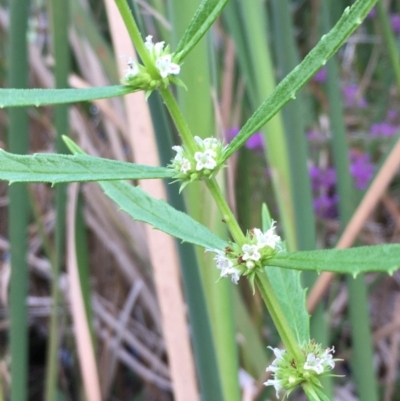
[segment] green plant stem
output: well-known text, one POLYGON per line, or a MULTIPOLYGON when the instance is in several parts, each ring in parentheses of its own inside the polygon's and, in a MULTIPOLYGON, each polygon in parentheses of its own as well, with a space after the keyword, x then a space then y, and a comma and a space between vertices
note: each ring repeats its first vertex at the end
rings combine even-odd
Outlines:
MULTIPOLYGON (((297 358, 301 358, 301 351, 280 307, 266 274, 257 275, 257 281, 265 302, 270 313, 285 345, 297 358)), ((226 201, 216 180, 213 178, 206 181, 207 186, 222 214, 224 220, 235 242, 240 245, 244 244, 246 239, 235 217, 226 201)), ((196 151, 197 146, 194 141, 193 137, 176 101, 168 89, 160 89, 161 94, 168 109, 169 110, 186 146, 193 143, 196 151)))
MULTIPOLYGON (((56 217, 55 240, 55 257, 51 258, 52 264, 52 278, 51 289, 52 305, 49 329, 49 339, 47 353, 46 380, 45 389, 45 401, 54 401, 57 397, 58 367, 58 353, 60 336, 59 329, 59 308, 61 301, 61 292, 59 288, 59 279, 64 258, 65 226, 67 187, 64 183, 56 186, 56 217)), ((68 31, 70 14, 69 3, 62 0, 52 0, 49 5, 49 9, 52 23, 53 45, 53 51, 55 62, 55 66, 54 71, 56 88, 64 88, 68 87, 68 79, 70 68, 68 31)), ((56 148, 58 153, 68 153, 68 150, 61 136, 68 134, 69 126, 69 109, 67 105, 59 105, 55 107, 55 126, 57 134, 56 141, 56 148)))
POLYGON ((208 180, 207 179, 206 184, 222 214, 224 222, 226 223, 231 234, 236 243, 240 245, 244 244, 246 239, 234 215, 226 201, 218 184, 215 178, 212 178, 208 180))
POLYGON ((148 51, 145 45, 142 37, 138 27, 126 0, 115 0, 115 3, 117 6, 136 50, 143 62, 151 76, 155 76, 158 77, 158 73, 156 69, 148 51))
POLYGON ((377 9, 377 13, 382 32, 383 37, 386 45, 389 57, 390 58, 398 90, 400 93, 400 68, 399 53, 394 34, 390 24, 388 14, 383 1, 379 1, 376 5, 377 9))
MULTIPOLYGON (((11 401, 24 401, 28 399, 28 328, 29 324, 27 302, 29 278, 27 261, 29 212, 29 198, 26 184, 16 184, 9 187, 9 214, 8 221, 10 245, 11 265, 10 294, 9 300, 10 308, 10 329, 9 333, 11 365, 11 401)), ((10 1, 9 20, 9 30, 7 56, 7 74, 8 86, 12 88, 28 88, 28 58, 26 34, 29 11, 29 0, 10 1)), ((16 108, 9 111, 8 147, 11 152, 21 154, 27 154, 29 149, 28 128, 28 117, 26 109, 16 108)))
POLYGON ((168 88, 160 88, 159 90, 165 104, 169 111, 176 126, 184 144, 190 152, 194 154, 198 149, 196 143, 188 125, 179 107, 179 106, 171 92, 168 88))
POLYGON ((255 281, 257 285, 278 332, 286 348, 297 359, 302 359, 302 352, 280 306, 267 275, 263 272, 257 272, 255 281))

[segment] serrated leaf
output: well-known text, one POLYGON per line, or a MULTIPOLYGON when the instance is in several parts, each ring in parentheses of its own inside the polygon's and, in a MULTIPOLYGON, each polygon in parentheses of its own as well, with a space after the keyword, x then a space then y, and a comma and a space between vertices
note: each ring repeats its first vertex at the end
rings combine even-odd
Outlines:
POLYGON ((338 49, 351 34, 361 23, 378 0, 358 0, 350 7, 346 8, 342 16, 333 29, 328 33, 322 37, 318 43, 298 66, 291 71, 280 83, 275 90, 261 105, 250 118, 243 127, 227 148, 224 155, 224 160, 228 159, 231 155, 247 141, 253 134, 264 126, 286 103, 295 98, 295 95, 307 82, 327 61, 338 49))
MULTIPOLYGON (((265 270, 283 312, 299 344, 303 344, 308 342, 310 338, 309 317, 306 307, 306 293, 301 284, 300 276, 300 272, 289 269, 283 269, 279 267, 271 266, 267 266, 265 270)), ((264 231, 270 228, 272 221, 267 206, 263 203, 262 212, 262 226, 264 231)))
POLYGON ((175 52, 177 60, 177 62, 181 62, 208 30, 220 14, 229 1, 230 0, 203 0, 197 10, 183 36, 179 43, 175 52))
POLYGON ((71 103, 121 96, 140 90, 131 86, 117 85, 115 86, 98 87, 78 89, 0 89, 0 108, 9 107, 32 106, 38 107, 44 105, 71 103))
MULTIPOLYGON (((175 209, 162 200, 156 199, 151 196, 138 187, 135 187, 123 181, 116 181, 112 182, 99 182, 105 193, 124 211, 136 220, 142 221, 151 225, 158 230, 163 231, 186 242, 201 246, 207 249, 223 249, 227 246, 226 242, 214 234, 206 227, 196 221, 188 215, 175 209)), ((69 138, 64 136, 63 138, 70 151, 76 154, 84 154, 83 150, 69 138)))
POLYGON ((171 178, 173 174, 170 170, 160 167, 147 166, 84 155, 66 155, 50 154, 18 155, 10 153, 0 149, 0 180, 10 181, 10 183, 21 182, 48 182, 53 184, 71 182, 94 181, 150 179, 157 178, 171 178))
POLYGON ((138 187, 135 187, 125 182, 99 182, 106 195, 112 199, 120 208, 136 220, 142 221, 151 225, 155 228, 165 232, 186 242, 201 246, 208 249, 224 249, 227 245, 225 241, 215 235, 207 228, 193 219, 188 215, 175 209, 162 200, 156 199, 151 196, 138 187))
POLYGON ((273 266, 268 266, 265 269, 276 296, 288 322, 299 344, 304 344, 308 342, 310 338, 309 323, 309 316, 306 309, 306 301, 305 290, 302 288, 300 280, 300 272, 289 269, 285 269, 273 266))
POLYGON ((269 265, 290 269, 314 271, 320 272, 324 271, 328 271, 336 273, 343 273, 352 274, 355 278, 359 273, 376 272, 387 272, 391 274, 400 267, 400 244, 387 244, 383 245, 379 245, 358 247, 346 249, 336 249, 309 251, 302 251, 283 254, 278 254, 268 261, 269 265))

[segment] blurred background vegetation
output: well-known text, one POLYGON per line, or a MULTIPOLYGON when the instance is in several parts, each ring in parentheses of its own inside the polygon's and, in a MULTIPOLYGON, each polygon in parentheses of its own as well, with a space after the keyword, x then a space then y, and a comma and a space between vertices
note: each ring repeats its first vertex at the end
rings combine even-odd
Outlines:
MULTIPOLYGON (((220 280, 209 253, 162 238, 117 210, 96 184, 63 186, 0 184, 0 401, 48 400, 242 401, 275 399, 275 393, 263 386, 271 354, 266 345, 278 346, 279 340, 258 294, 253 295, 245 279, 236 287, 227 280, 220 280)), ((400 238, 399 136, 400 132, 400 0, 381 1, 334 58, 325 65, 290 103, 229 160, 228 167, 219 178, 244 230, 261 225, 261 205, 266 202, 290 250, 398 242, 400 238)), ((181 77, 189 90, 179 89, 175 92, 192 131, 202 137, 214 135, 231 140, 254 110, 335 23, 351 0, 231 0, 218 22, 183 63, 181 77)), ((0 5, 0 83, 2 87, 79 87, 118 84, 128 57, 134 54, 112 0, 1 0, 0 5)), ((336 373, 344 376, 325 379, 331 399, 347 401, 400 400, 399 356, 400 334, 400 276, 396 273, 391 277, 374 273, 355 279, 336 276, 303 274, 304 285, 308 288, 312 336, 325 345, 333 345, 344 362, 337 364, 336 373)), ((177 136, 156 92, 145 102, 143 94, 66 106, 0 110, 0 148, 17 153, 52 152, 68 153, 59 137, 68 134, 92 155, 147 164, 168 165, 177 136)), ((128 0, 144 36, 176 45, 199 4, 199 0, 128 0)), ((224 224, 201 184, 193 184, 178 195, 178 184, 143 183, 143 188, 157 197, 166 197, 173 206, 187 212, 222 236, 227 236, 224 224)), ((294 393, 291 399, 302 400, 303 395, 294 393)))

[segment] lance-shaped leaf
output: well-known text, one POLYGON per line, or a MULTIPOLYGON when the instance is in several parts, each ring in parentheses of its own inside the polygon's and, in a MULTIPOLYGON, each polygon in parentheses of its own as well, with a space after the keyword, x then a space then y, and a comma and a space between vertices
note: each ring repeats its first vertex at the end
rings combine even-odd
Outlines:
POLYGON ((302 251, 283 254, 278 254, 268 261, 268 265, 297 270, 322 271, 328 271, 336 273, 341 273, 352 274, 355 278, 359 273, 376 272, 387 272, 391 274, 400 267, 400 244, 385 244, 383 245, 367 246, 344 249, 336 249, 309 251, 302 251))
POLYGON ((10 183, 21 182, 48 182, 53 184, 71 182, 94 181, 123 180, 149 179, 160 178, 171 178, 173 173, 166 168, 140 165, 85 155, 68 155, 48 154, 20 155, 12 154, 0 149, 0 180, 10 181, 10 183))
POLYGON ((215 21, 229 1, 230 0, 203 0, 198 8, 196 12, 178 45, 175 52, 177 60, 177 62, 181 62, 185 57, 204 35, 215 21))
MULTIPOLYGON (((273 266, 267 266, 265 270, 283 312, 299 344, 307 343, 310 339, 309 320, 309 316, 306 307, 306 291, 302 287, 300 278, 301 272, 290 269, 285 269, 273 266)), ((267 206, 263 203, 262 212, 262 227, 264 232, 268 230, 271 226, 272 221, 267 206)))
POLYGON ((78 89, 0 89, 0 108, 9 107, 32 106, 38 107, 44 105, 60 104, 94 100, 98 99, 114 97, 125 95, 132 92, 138 91, 139 89, 132 86, 118 85, 114 86, 98 87, 78 89))
POLYGON ((268 266, 265 269, 276 296, 288 322, 299 344, 303 344, 308 342, 310 338, 309 323, 309 316, 306 307, 306 291, 302 288, 300 280, 300 272, 289 269, 285 269, 273 266, 268 266))
POLYGON ((300 64, 283 79, 272 94, 265 100, 243 127, 227 148, 224 156, 225 160, 228 158, 250 138, 256 131, 260 129, 287 103, 292 99, 294 99, 296 94, 306 83, 327 61, 338 49, 343 43, 360 24, 378 0, 357 0, 351 7, 347 7, 342 16, 335 26, 330 32, 323 36, 319 42, 300 64))
POLYGON ((126 212, 135 219, 149 224, 156 228, 182 240, 209 249, 223 249, 227 246, 226 242, 214 234, 207 228, 193 219, 188 215, 175 209, 162 200, 156 199, 151 196, 138 187, 135 187, 125 182, 99 182, 106 195, 112 199, 121 209, 126 212))
MULTIPOLYGON (((175 209, 162 200, 156 199, 139 188, 122 181, 115 181, 111 182, 98 182, 105 192, 122 210, 126 212, 135 219, 149 224, 158 230, 163 231, 186 242, 201 246, 208 249, 223 249, 227 246, 226 242, 214 234, 207 228, 193 219, 188 215, 175 209)), ((84 151, 68 137, 63 138, 70 151, 76 154, 84 154, 84 151)))

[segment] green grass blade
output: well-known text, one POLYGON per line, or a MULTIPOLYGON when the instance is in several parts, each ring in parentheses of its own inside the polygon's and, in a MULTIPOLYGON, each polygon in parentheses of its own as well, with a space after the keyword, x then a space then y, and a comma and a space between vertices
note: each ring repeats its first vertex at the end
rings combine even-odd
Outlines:
POLYGON ((354 277, 361 273, 372 272, 388 272, 390 275, 400 267, 400 244, 386 244, 379 245, 360 247, 345 249, 332 249, 309 251, 303 251, 278 254, 268 261, 268 265, 273 266, 277 266, 290 269, 313 271, 329 271, 337 273, 341 273, 350 274, 354 277))
MULTIPOLYGON (((27 304, 28 286, 29 281, 27 259, 29 212, 29 199, 26 184, 19 184, 9 189, 9 236, 11 248, 11 262, 10 305, 10 320, 11 326, 9 334, 12 365, 11 366, 11 401, 26 401, 28 397, 28 316, 27 304)), ((10 3, 9 25, 7 78, 9 87, 23 88, 28 86, 28 68, 26 34, 29 11, 29 0, 23 0, 10 3)), ((9 148, 12 152, 24 154, 28 152, 28 117, 25 109, 9 111, 9 123, 8 142, 9 148)))
MULTIPOLYGON (((316 241, 316 226, 310 179, 308 172, 307 148, 308 148, 305 132, 306 124, 305 118, 307 102, 306 93, 299 91, 296 100, 288 103, 282 110, 288 147, 290 164, 290 172, 294 201, 294 214, 297 250, 308 250, 315 249, 316 241)), ((278 70, 283 77, 299 64, 300 60, 295 41, 295 28, 292 21, 291 4, 288 0, 273 0, 271 4, 272 8, 274 31, 274 43, 278 70)), ((327 346, 329 345, 328 328, 321 306, 318 311, 312 315, 310 323, 311 337, 327 346)), ((311 288, 317 275, 307 271, 307 277, 303 277, 303 286, 306 281, 306 287, 311 288)), ((305 302, 303 300, 299 310, 306 322, 310 320, 306 308, 305 302)), ((323 384, 325 389, 332 389, 332 378, 326 377, 323 384)), ((281 275, 292 274, 297 276, 300 274, 283 269, 279 269, 281 275)), ((304 295, 299 290, 300 284, 297 288, 299 301, 304 299, 304 295)), ((275 290, 274 281, 270 278, 275 290)))
POLYGON ((175 52, 178 60, 182 61, 187 55, 206 33, 220 14, 229 1, 230 0, 203 0, 196 11, 188 27, 182 37, 175 52))
MULTIPOLYGON (((352 179, 350 175, 349 154, 348 142, 343 114, 343 105, 340 92, 339 69, 335 57, 328 63, 327 92, 328 90, 330 124, 332 131, 332 146, 334 163, 337 176, 337 189, 339 197, 339 213, 342 228, 349 221, 355 208, 352 179)), ((355 280, 348 276, 347 283, 349 290, 349 310, 353 340, 353 365, 363 373, 362 377, 355 373, 356 385, 362 401, 378 401, 377 385, 373 369, 372 341, 370 329, 370 322, 368 314, 365 310, 365 305, 367 301, 365 282, 361 279, 355 280)), ((337 5, 333 2, 323 2, 322 7, 322 23, 324 31, 328 31, 331 25, 330 18, 332 8, 337 5)))
MULTIPOLYGON (((238 368, 237 347, 234 332, 234 327, 231 297, 231 283, 226 280, 221 280, 216 284, 218 277, 218 270, 210 267, 213 263, 211 255, 198 252, 197 255, 201 269, 209 313, 211 321, 223 395, 221 400, 238 401, 240 397, 238 381, 238 368)), ((181 72, 180 77, 187 85, 188 91, 178 88, 178 98, 179 104, 191 130, 198 136, 203 138, 208 137, 214 133, 215 129, 212 101, 209 100, 213 85, 209 60, 211 51, 206 37, 201 40, 185 59, 181 72)), ((190 215, 222 237, 226 237, 226 228, 219 218, 215 218, 219 213, 211 196, 204 188, 201 182, 185 189, 186 199, 190 215)), ((187 28, 199 5, 198 0, 187 0, 183 2, 179 0, 169 1, 169 8, 171 20, 174 29, 172 35, 172 45, 177 44, 187 28)), ((205 397, 203 401, 209 401, 205 397)))
MULTIPOLYGON (((59 308, 61 301, 61 293, 59 287, 59 278, 64 260, 65 228, 66 205, 67 193, 65 185, 59 185, 56 189, 56 217, 55 240, 55 257, 52 261, 52 278, 51 289, 52 305, 49 329, 49 338, 47 352, 47 359, 45 385, 45 401, 52 401, 56 399, 57 393, 59 349, 59 308)), ((69 43, 68 33, 69 23, 69 3, 62 0, 53 0, 50 4, 50 12, 53 37, 52 41, 53 45, 53 53, 55 61, 54 71, 56 88, 64 88, 68 87, 68 78, 70 70, 69 43)), ((62 138, 63 135, 67 135, 69 130, 69 111, 67 105, 57 105, 55 109, 56 149, 58 153, 67 153, 68 150, 62 138)))
MULTIPOLYGON (((177 242, 180 260, 182 278, 185 297, 188 306, 193 345, 196 367, 199 383, 200 391, 203 400, 214 399, 222 399, 222 391, 219 373, 210 317, 207 308, 204 286, 202 281, 200 267, 196 255, 194 247, 190 244, 177 242)), ((161 164, 167 164, 174 155, 172 149, 173 144, 172 139, 172 133, 167 120, 165 110, 162 105, 162 101, 158 93, 149 98, 149 103, 156 135, 161 164)), ((166 188, 170 205, 184 213, 186 209, 183 198, 174 186, 168 184, 166 188)))
POLYGON ((396 38, 390 23, 389 15, 385 7, 385 5, 382 1, 378 1, 376 8, 380 26, 382 31, 383 39, 384 39, 392 66, 396 82, 399 92, 400 90, 400 66, 398 45, 396 42, 396 38))
POLYGON ((255 326, 247 310, 243 299, 240 294, 239 290, 236 287, 233 292, 233 299, 236 318, 237 331, 243 336, 243 343, 240 344, 243 357, 243 359, 249 363, 250 373, 256 377, 261 377, 264 372, 269 360, 266 351, 265 345, 261 339, 260 333, 255 326))
POLYGON ((347 8, 338 22, 330 32, 323 36, 317 45, 295 69, 278 85, 276 89, 261 105, 243 127, 228 147, 225 153, 225 159, 229 158, 232 154, 248 140, 256 131, 260 129, 287 103, 296 96, 297 91, 303 87, 306 83, 327 61, 338 49, 350 35, 361 23, 371 9, 378 0, 357 0, 355 4, 347 8))
POLYGON ((71 22, 84 42, 88 41, 92 47, 96 52, 101 64, 111 83, 119 83, 120 78, 118 75, 116 66, 115 57, 109 43, 102 35, 100 31, 100 26, 96 22, 89 10, 85 8, 80 0, 70 0, 71 22))
MULTIPOLYGON (((288 147, 291 182, 293 196, 296 201, 294 203, 294 212, 296 235, 296 249, 301 250, 314 249, 316 240, 315 223, 311 185, 307 164, 307 155, 308 147, 305 132, 305 111, 304 100, 305 94, 300 92, 296 100, 287 104, 282 110, 288 147)), ((299 56, 296 49, 294 28, 291 21, 291 3, 287 0, 273 0, 271 3, 273 13, 274 31, 274 43, 278 70, 283 76, 286 75, 299 64, 299 56)))
MULTIPOLYGON (((252 107, 260 103, 275 90, 274 68, 269 48, 265 44, 265 34, 268 29, 266 10, 263 3, 259 1, 245 3, 239 2, 236 10, 238 14, 237 20, 243 19, 243 34, 246 39, 246 45, 249 56, 242 56, 238 59, 247 58, 248 67, 242 72, 251 74, 245 78, 249 82, 254 82, 252 87, 256 92, 248 92, 252 107)), ((280 218, 289 250, 296 250, 296 237, 293 213, 294 208, 291 188, 287 139, 285 135, 282 116, 279 112, 268 123, 263 131, 266 144, 265 154, 270 168, 273 172, 272 179, 275 195, 279 206, 280 218)))
POLYGON ((10 181, 10 183, 23 182, 46 182, 54 184, 60 183, 90 181, 128 180, 161 178, 171 178, 173 174, 168 168, 147 166, 84 155, 36 154, 32 156, 11 154, 0 149, 0 180, 10 181))
MULTIPOLYGON (((200 393, 203 400, 215 399, 223 400, 222 388, 215 345, 212 330, 212 323, 207 307, 206 296, 199 263, 193 245, 176 241, 180 260, 180 266, 185 297, 188 307, 195 361, 200 393)), ((156 93, 148 99, 152 117, 161 165, 167 165, 174 156, 172 149, 174 144, 172 132, 160 94, 156 93)), ((178 210, 185 212, 186 208, 184 200, 173 185, 166 185, 169 203, 178 210)), ((141 20, 135 11, 135 16, 143 33, 141 20)))
POLYGON ((350 277, 347 280, 347 285, 349 297, 349 317, 351 325, 351 332, 353 344, 350 364, 357 388, 357 391, 360 401, 376 401, 380 400, 375 374, 373 367, 374 356, 369 313, 367 306, 368 300, 367 286, 363 275, 354 279, 350 277))
POLYGON ((44 105, 71 103, 121 96, 140 90, 141 89, 130 86, 117 85, 113 86, 99 87, 79 89, 0 89, 0 108, 10 107, 33 106, 38 107, 44 105))

